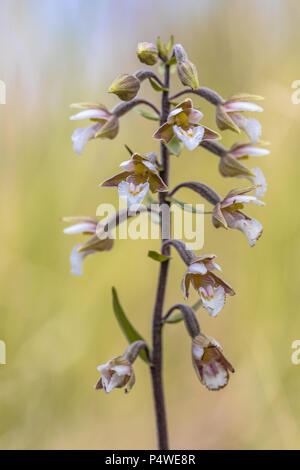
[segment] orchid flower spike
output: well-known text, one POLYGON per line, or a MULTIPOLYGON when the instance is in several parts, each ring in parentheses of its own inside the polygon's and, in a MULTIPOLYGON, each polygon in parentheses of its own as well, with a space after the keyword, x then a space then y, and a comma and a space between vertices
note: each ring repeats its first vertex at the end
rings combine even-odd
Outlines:
POLYGON ((119 127, 118 118, 107 110, 106 107, 100 104, 84 103, 80 103, 76 104, 72 104, 71 107, 81 109, 81 111, 69 118, 72 120, 79 120, 88 119, 94 123, 86 128, 78 128, 73 133, 72 138, 74 150, 77 154, 81 155, 84 148, 88 141, 97 138, 106 138, 111 139, 115 138, 118 133, 119 127))
POLYGON ((144 156, 135 153, 130 160, 123 162, 120 166, 124 171, 106 180, 102 184, 103 187, 118 187, 119 196, 127 202, 128 206, 140 206, 149 189, 154 193, 167 191, 167 187, 162 180, 155 165, 156 155, 152 153, 144 156))
POLYGON ((206 386, 208 390, 215 391, 222 389, 227 385, 229 378, 229 372, 234 373, 234 370, 232 366, 224 356, 220 344, 212 338, 201 333, 192 340, 192 361, 198 377, 202 384, 206 386))
POLYGON ((198 292, 204 307, 211 316, 215 317, 225 305, 226 294, 233 296, 235 293, 231 286, 222 279, 212 272, 216 269, 221 270, 221 268, 216 264, 214 260, 217 256, 213 255, 202 255, 201 257, 195 258, 189 266, 184 276, 182 283, 182 287, 185 297, 188 298, 189 293, 190 282, 197 292, 198 292))
POLYGON ((247 143, 236 143, 220 158, 219 167, 220 174, 225 177, 239 177, 248 179, 252 184, 257 186, 255 193, 255 197, 262 197, 267 189, 267 186, 265 178, 260 168, 256 167, 256 168, 249 169, 240 161, 248 159, 251 156, 263 156, 269 154, 269 150, 255 146, 255 145, 247 143))
POLYGON ((224 199, 216 205, 213 211, 212 219, 213 225, 217 228, 221 227, 237 229, 243 232, 246 236, 251 247, 252 245, 253 247, 261 235, 263 230, 262 225, 255 219, 249 217, 241 211, 243 210, 245 204, 254 204, 263 206, 265 203, 259 200, 254 196, 245 195, 247 193, 252 191, 257 188, 253 186, 242 189, 237 189, 230 191, 224 199))
POLYGON ((180 141, 182 141, 188 150, 194 150, 202 141, 219 139, 220 135, 214 131, 204 126, 198 124, 203 116, 201 112, 193 108, 193 104, 191 99, 187 99, 175 107, 170 113, 166 123, 161 126, 155 133, 154 138, 162 141, 168 144, 175 135, 180 141))
POLYGON ((73 224, 65 229, 63 233, 72 235, 75 234, 87 234, 92 236, 83 244, 77 244, 73 249, 70 256, 71 269, 71 273, 77 276, 82 276, 82 266, 84 259, 88 256, 98 252, 111 250, 113 246, 113 241, 108 235, 102 239, 97 239, 93 244, 93 249, 89 248, 89 241, 94 239, 96 237, 97 227, 99 223, 97 218, 83 216, 79 217, 66 217, 62 219, 65 222, 73 224))
POLYGON ((255 101, 263 99, 262 97, 256 95, 244 94, 238 94, 229 98, 217 106, 216 115, 216 121, 220 130, 230 129, 239 133, 241 129, 248 135, 252 143, 258 143, 261 133, 261 125, 255 118, 246 118, 240 113, 245 111, 254 112, 262 112, 264 108, 251 101, 255 101))

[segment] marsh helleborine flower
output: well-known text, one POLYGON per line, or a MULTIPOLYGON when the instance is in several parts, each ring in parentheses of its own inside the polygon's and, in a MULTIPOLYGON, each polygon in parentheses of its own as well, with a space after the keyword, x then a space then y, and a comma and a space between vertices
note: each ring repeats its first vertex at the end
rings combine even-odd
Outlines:
POLYGON ((73 249, 70 256, 71 269, 71 273, 77 276, 82 276, 82 265, 85 258, 90 255, 103 251, 108 251, 112 249, 113 245, 113 241, 107 234, 107 237, 103 239, 99 239, 94 243, 92 249, 88 249, 89 241, 95 238, 95 236, 99 222, 97 218, 82 216, 77 217, 66 217, 62 219, 65 222, 73 224, 64 230, 64 234, 86 234, 92 236, 83 244, 77 244, 73 249))
POLYGON ((129 392, 133 386, 135 382, 135 375, 131 363, 123 357, 122 356, 112 359, 104 365, 97 366, 97 370, 102 373, 95 387, 97 391, 103 389, 106 393, 110 393, 114 388, 125 388, 125 393, 129 392))
POLYGON ((118 133, 119 125, 117 117, 109 112, 106 107, 100 104, 84 103, 70 105, 74 108, 82 109, 83 110, 70 117, 71 120, 78 120, 89 119, 94 124, 86 128, 78 128, 73 133, 72 138, 74 150, 77 154, 81 155, 84 147, 90 139, 102 138, 113 139, 118 133))
POLYGON ((221 269, 213 260, 217 257, 214 255, 202 255, 194 260, 189 266, 184 276, 182 283, 182 288, 186 298, 188 299, 190 283, 191 283, 197 292, 198 292, 204 307, 210 315, 214 317, 218 314, 225 304, 226 294, 230 295, 234 295, 235 293, 231 286, 222 279, 212 272, 216 269, 221 270, 221 269))
POLYGON ((154 139, 161 140, 166 143, 169 143, 174 136, 175 136, 182 141, 188 150, 194 150, 199 145, 201 141, 219 139, 220 135, 212 130, 204 126, 198 124, 203 116, 201 112, 193 108, 192 100, 186 98, 186 100, 177 105, 170 113, 166 123, 161 126, 154 134, 154 139))
POLYGON ((255 219, 249 217, 241 211, 243 210, 245 204, 265 205, 265 203, 252 196, 247 195, 245 194, 257 188, 253 186, 242 189, 237 189, 230 191, 224 199, 216 205, 213 211, 212 219, 213 223, 216 228, 220 227, 237 229, 243 232, 246 236, 251 247, 252 245, 253 247, 261 235, 263 229, 261 224, 255 219))
POLYGON ((234 370, 232 366, 227 360, 223 354, 221 347, 217 341, 203 334, 200 334, 193 339, 192 344, 192 361, 198 377, 203 385, 205 385, 210 391, 216 391, 226 386, 229 379, 229 372, 234 373, 234 370))
POLYGON ((109 89, 109 93, 116 94, 121 100, 125 101, 129 101, 133 99, 137 94, 140 88, 140 83, 139 79, 132 75, 125 74, 114 80, 109 89))
POLYGON ((151 66, 156 64, 158 60, 158 51, 157 47, 153 44, 148 42, 139 42, 137 48, 137 55, 139 59, 141 62, 151 66))
POLYGON ((220 158, 219 167, 220 174, 225 177, 239 177, 248 179, 252 184, 257 186, 255 193, 255 197, 262 197, 266 190, 267 186, 265 178, 260 168, 256 167, 256 168, 249 169, 240 161, 248 159, 251 156, 263 156, 269 154, 269 150, 255 146, 249 143, 236 143, 231 147, 227 153, 220 158))
POLYGON ((155 165, 156 154, 150 154, 143 156, 135 153, 130 160, 123 162, 120 166, 124 171, 108 179, 102 183, 102 186, 107 187, 118 187, 119 196, 127 202, 128 206, 134 205, 139 206, 142 202, 149 189, 154 193, 167 191, 167 187, 162 180, 155 165))
POLYGON ((229 98, 217 106, 216 115, 216 121, 220 130, 230 129, 239 133, 241 129, 248 135, 252 143, 258 143, 261 133, 261 125, 255 118, 246 118, 240 113, 245 111, 256 112, 262 112, 264 108, 252 102, 258 100, 262 99, 262 97, 256 95, 242 94, 238 94, 229 98))

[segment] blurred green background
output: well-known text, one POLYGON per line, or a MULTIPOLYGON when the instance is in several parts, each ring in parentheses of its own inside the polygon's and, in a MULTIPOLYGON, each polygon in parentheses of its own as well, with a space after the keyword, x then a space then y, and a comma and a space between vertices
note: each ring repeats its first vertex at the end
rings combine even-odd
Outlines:
MULTIPOLYGON (((114 141, 95 141, 88 144, 81 158, 73 153, 70 137, 77 124, 69 121, 69 104, 77 101, 100 101, 113 108, 118 99, 106 93, 111 81, 120 74, 141 68, 135 53, 137 41, 154 41, 159 34, 166 41, 173 32, 177 42, 183 43, 192 61, 197 65, 201 84, 213 88, 225 97, 241 91, 265 95, 264 113, 258 116, 263 125, 263 139, 272 142, 271 155, 259 160, 253 158, 249 165, 262 167, 268 181, 265 208, 250 207, 247 212, 263 222, 265 233, 254 248, 250 248, 245 237, 238 231, 214 230, 207 215, 204 252, 217 254, 226 279, 237 291, 216 319, 201 310, 198 315, 203 331, 219 340, 236 370, 227 388, 217 393, 208 392, 198 381, 191 364, 190 342, 181 323, 165 329, 164 375, 171 446, 180 449, 253 449, 300 448, 300 367, 291 363, 291 342, 300 338, 299 285, 300 226, 298 211, 300 158, 299 147, 300 105, 291 104, 292 82, 299 79, 300 5, 298 0, 199 0, 175 1, 43 0, 2 0, 0 7, 0 77, 7 85, 7 104, 0 107, 0 187, 1 229, 0 338, 7 344, 7 366, 0 366, 0 449, 96 449, 155 449, 156 442, 149 372, 141 360, 136 363, 137 384, 128 397, 121 391, 106 395, 92 389, 98 377, 96 366, 123 352, 127 345, 113 315, 111 301, 111 286, 115 285, 127 314, 146 338, 150 338, 150 326, 159 264, 146 257, 148 249, 159 249, 158 241, 116 241, 113 251, 92 257, 85 262, 83 278, 76 278, 69 273, 69 254, 74 244, 83 240, 80 236, 69 237, 62 234, 61 215, 93 214, 101 202, 117 203, 116 191, 98 187, 102 180, 117 172, 119 163, 127 158, 123 143, 142 153, 158 149, 152 138, 157 123, 145 120, 134 112, 122 119, 119 136, 114 141)), ((222 194, 248 181, 221 178, 217 170, 218 158, 201 149, 192 152, 184 151, 180 159, 172 158, 171 185, 190 178, 205 182, 222 194)), ((181 300, 180 282, 184 269, 182 262, 174 254, 166 299, 166 308, 181 300)), ((196 97, 194 101, 205 112, 204 123, 215 129, 214 109, 196 97)), ((159 102, 159 96, 145 83, 141 89, 145 96, 159 102)), ((223 135, 223 145, 230 146, 238 137, 226 131, 223 135)), ((196 198, 183 190, 179 198, 196 202, 196 198)))

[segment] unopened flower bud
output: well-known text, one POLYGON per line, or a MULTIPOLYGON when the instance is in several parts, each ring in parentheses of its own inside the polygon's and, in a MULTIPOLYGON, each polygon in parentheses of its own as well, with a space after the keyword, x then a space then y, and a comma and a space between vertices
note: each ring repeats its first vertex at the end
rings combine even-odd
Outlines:
POLYGON ((195 90, 199 88, 199 83, 197 70, 194 64, 188 60, 181 63, 178 63, 177 67, 177 71, 180 81, 181 79, 182 84, 187 86, 195 90))
POLYGON ((137 94, 140 88, 140 82, 137 78, 132 75, 125 74, 114 80, 109 89, 109 93, 113 93, 117 95, 121 100, 125 101, 129 101, 133 99, 137 94))
POLYGON ((180 81, 181 79, 182 84, 187 86, 193 89, 198 89, 199 87, 198 75, 197 70, 194 64, 189 60, 187 55, 184 49, 179 43, 174 46, 174 52, 176 57, 177 63, 177 71, 180 81))
POLYGON ((140 42, 142 43, 138 43, 137 50, 137 54, 140 61, 148 65, 154 65, 157 63, 158 59, 158 52, 157 48, 154 44, 147 42, 140 42))

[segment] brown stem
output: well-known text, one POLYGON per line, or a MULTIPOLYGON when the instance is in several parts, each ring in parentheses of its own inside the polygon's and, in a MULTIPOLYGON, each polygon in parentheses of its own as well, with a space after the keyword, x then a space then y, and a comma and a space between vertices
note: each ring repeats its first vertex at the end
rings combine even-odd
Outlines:
POLYGON ((171 102, 172 101, 181 96, 185 94, 189 94, 190 93, 195 94, 203 98, 214 105, 217 106, 223 103, 224 102, 223 98, 214 91, 208 88, 204 87, 201 87, 195 90, 191 88, 188 88, 181 91, 170 97, 171 102))
POLYGON ((111 110, 111 114, 113 114, 118 117, 122 116, 128 112, 136 106, 142 104, 144 104, 152 108, 158 116, 159 117, 160 117, 160 113, 157 107, 151 102, 145 99, 139 98, 135 98, 130 101, 126 102, 122 102, 117 105, 111 110))
MULTIPOLYGON (((159 450, 168 450, 168 436, 165 403, 162 376, 162 317, 167 281, 169 264, 169 260, 160 264, 160 269, 153 316, 152 329, 152 361, 151 374, 155 409, 158 445, 159 450)), ((160 175, 166 185, 168 185, 169 175, 169 152, 165 145, 161 142, 161 164, 162 168, 160 175)), ((170 110, 169 99, 169 91, 163 91, 162 96, 161 126, 166 122, 170 110)), ((164 84, 165 88, 169 89, 170 73, 169 67, 166 63, 165 68, 165 77, 164 84)), ((159 194, 160 204, 169 204, 166 200, 168 192, 163 192, 159 194)), ((171 249, 168 247, 165 254, 168 255, 171 249)))

